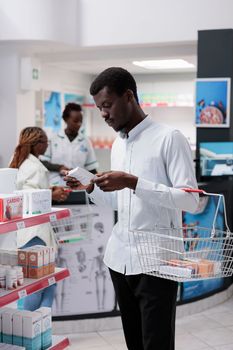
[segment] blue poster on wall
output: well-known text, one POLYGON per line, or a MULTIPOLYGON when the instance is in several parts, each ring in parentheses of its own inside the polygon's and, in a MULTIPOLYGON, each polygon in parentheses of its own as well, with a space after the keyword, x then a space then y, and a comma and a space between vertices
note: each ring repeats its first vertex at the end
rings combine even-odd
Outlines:
POLYGON ((45 93, 44 106, 44 113, 45 125, 43 125, 47 128, 49 128, 53 131, 56 131, 60 130, 61 126, 61 116, 62 112, 61 107, 61 93, 57 92, 47 92, 45 93))
MULTIPOLYGON (((184 213, 183 220, 183 226, 193 227, 197 226, 202 227, 209 228, 211 232, 213 221, 215 214, 218 202, 218 197, 214 196, 204 196, 200 198, 200 202, 198 211, 194 214, 188 213, 184 213)), ((219 278, 215 279, 209 279, 197 281, 188 282, 184 282, 182 287, 181 300, 184 301, 190 300, 201 296, 219 289, 223 286, 224 282, 224 278, 219 278)), ((224 209, 222 201, 221 203, 217 215, 215 228, 219 230, 224 231, 224 209)), ((198 232, 191 233, 197 237, 198 237, 198 232)))
POLYGON ((65 93, 64 96, 64 101, 65 105, 71 102, 72 102, 82 105, 84 101, 84 96, 79 94, 77 94, 65 93))

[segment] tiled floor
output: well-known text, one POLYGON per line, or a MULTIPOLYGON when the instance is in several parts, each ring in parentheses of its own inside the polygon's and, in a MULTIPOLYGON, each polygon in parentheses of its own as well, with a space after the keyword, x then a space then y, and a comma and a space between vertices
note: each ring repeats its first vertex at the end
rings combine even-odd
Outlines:
MULTIPOLYGON (((230 300, 218 306, 198 314, 177 319, 176 326, 176 350, 233 350, 233 297, 230 300)), ((107 331, 91 333, 76 334, 68 335, 71 342, 71 349, 84 350, 126 350, 122 330, 113 330, 111 331, 107 331)))

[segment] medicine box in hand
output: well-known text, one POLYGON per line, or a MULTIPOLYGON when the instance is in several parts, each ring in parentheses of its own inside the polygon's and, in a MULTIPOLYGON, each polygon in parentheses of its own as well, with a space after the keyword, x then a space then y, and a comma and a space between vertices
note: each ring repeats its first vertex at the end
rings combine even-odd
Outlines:
POLYGON ((66 175, 68 176, 76 178, 82 185, 86 186, 90 184, 91 180, 95 178, 95 175, 88 171, 82 168, 78 167, 77 167, 74 169, 70 170, 68 174, 66 175))

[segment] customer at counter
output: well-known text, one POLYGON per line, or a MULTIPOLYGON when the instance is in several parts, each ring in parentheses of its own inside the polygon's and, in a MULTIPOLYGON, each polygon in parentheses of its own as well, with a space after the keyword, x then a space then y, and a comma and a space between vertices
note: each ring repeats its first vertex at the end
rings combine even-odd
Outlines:
MULTIPOLYGON (((143 274, 138 258, 137 251, 131 230, 135 229, 144 230, 154 230, 155 226, 166 227, 182 227, 182 210, 194 212, 198 205, 198 195, 180 190, 184 188, 197 188, 190 148, 185 138, 179 131, 157 123, 144 113, 139 104, 136 83, 132 75, 124 69, 113 67, 106 70, 99 74, 90 87, 90 92, 106 123, 119 133, 112 147, 111 160, 111 167, 113 171, 98 174, 86 188, 92 200, 97 204, 111 206, 118 211, 118 221, 114 227, 105 252, 104 262, 109 268, 121 313, 123 328, 128 350, 175 350, 175 323, 177 282, 143 274)), ((72 187, 80 185, 74 178, 66 177, 67 183, 72 187)))
MULTIPOLYGON (((41 128, 35 127, 27 127, 21 131, 18 144, 16 148, 12 159, 10 163, 9 167, 18 169, 17 181, 16 186, 18 190, 34 188, 35 189, 45 189, 49 188, 48 171, 38 158, 45 153, 48 143, 47 135, 41 128)), ((36 227, 20 230, 17 236, 17 243, 19 248, 24 248, 36 245, 47 245, 51 246, 55 244, 52 231, 49 224, 44 224, 36 227)), ((51 307, 54 298, 55 286, 52 286, 39 292, 26 297, 24 300, 24 309, 33 311, 42 306, 46 306, 51 307)), ((59 202, 66 200, 68 193, 61 187, 51 187, 52 193, 52 199, 59 202)))
POLYGON ((44 157, 41 157, 42 162, 50 172, 50 183, 55 184, 63 184, 63 180, 62 176, 65 170, 69 170, 78 166, 82 167, 95 174, 98 166, 94 150, 89 139, 81 133, 81 128, 83 121, 82 109, 80 105, 75 103, 68 103, 64 109, 62 117, 66 125, 65 129, 52 136, 48 147, 44 157))

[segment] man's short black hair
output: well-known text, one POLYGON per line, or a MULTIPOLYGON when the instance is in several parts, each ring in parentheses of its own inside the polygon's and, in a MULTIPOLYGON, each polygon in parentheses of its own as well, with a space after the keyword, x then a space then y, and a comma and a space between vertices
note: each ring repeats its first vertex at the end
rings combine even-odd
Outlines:
POLYGON ((122 96, 128 89, 132 91, 137 102, 138 104, 139 102, 137 92, 137 87, 136 82, 132 75, 126 70, 120 67, 110 67, 99 74, 92 83, 90 89, 90 94, 93 96, 99 93, 99 91, 106 87, 109 89, 109 92, 113 92, 117 94, 118 96, 122 96))
POLYGON ((82 110, 81 106, 79 104, 75 103, 68 103, 65 107, 65 108, 62 115, 63 120, 66 121, 69 117, 71 112, 74 111, 81 112, 82 110))

